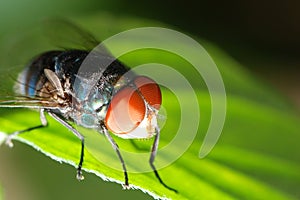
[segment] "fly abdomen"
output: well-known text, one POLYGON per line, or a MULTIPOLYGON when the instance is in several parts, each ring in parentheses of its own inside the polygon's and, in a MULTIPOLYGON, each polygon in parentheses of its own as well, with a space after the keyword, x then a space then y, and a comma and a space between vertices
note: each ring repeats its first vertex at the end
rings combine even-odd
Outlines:
POLYGON ((50 51, 45 53, 44 53, 37 57, 19 74, 17 83, 15 85, 15 92, 21 95, 32 97, 36 96, 37 91, 39 91, 46 81, 46 78, 44 74, 44 69, 46 68, 52 70, 54 70, 55 60, 56 56, 58 56, 63 51, 50 51))

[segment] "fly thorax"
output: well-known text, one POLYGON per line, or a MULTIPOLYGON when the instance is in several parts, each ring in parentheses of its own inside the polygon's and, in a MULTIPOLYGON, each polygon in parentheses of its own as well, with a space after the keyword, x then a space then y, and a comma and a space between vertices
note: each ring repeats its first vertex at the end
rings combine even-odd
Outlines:
POLYGON ((80 109, 77 109, 76 115, 75 112, 72 118, 78 124, 87 128, 95 128, 99 127, 100 122, 104 120, 110 100, 111 97, 110 92, 103 90, 105 91, 100 91, 95 87, 90 93, 85 100, 79 102, 80 106, 80 109))
POLYGON ((108 89, 101 90, 95 89, 95 91, 89 95, 89 97, 87 100, 87 104, 88 106, 97 117, 99 120, 103 120, 105 118, 108 106, 110 102, 111 98, 111 93, 109 89, 107 88, 108 89))

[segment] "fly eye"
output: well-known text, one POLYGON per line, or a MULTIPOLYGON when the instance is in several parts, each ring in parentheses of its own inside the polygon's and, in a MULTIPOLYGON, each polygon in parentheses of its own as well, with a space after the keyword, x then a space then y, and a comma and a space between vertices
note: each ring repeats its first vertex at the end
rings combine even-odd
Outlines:
POLYGON ((153 107, 158 110, 160 109, 161 101, 162 103, 161 91, 157 83, 153 80, 145 76, 138 76, 134 81, 135 85, 136 85, 140 92, 148 103, 149 104, 153 107))
POLYGON ((113 132, 119 134, 126 133, 130 132, 137 127, 144 118, 146 111, 146 107, 144 101, 137 91, 129 87, 125 87, 115 94, 112 99, 109 106, 105 119, 105 124, 108 129, 113 132))

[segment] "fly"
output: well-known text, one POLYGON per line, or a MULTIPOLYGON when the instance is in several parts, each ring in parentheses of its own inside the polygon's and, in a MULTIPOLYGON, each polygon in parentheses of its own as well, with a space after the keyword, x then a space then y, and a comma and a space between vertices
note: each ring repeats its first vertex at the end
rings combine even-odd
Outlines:
MULTIPOLYGON (((77 180, 83 180, 82 167, 84 160, 84 152, 85 144, 83 135, 70 124, 71 121, 76 124, 87 128, 94 129, 105 135, 115 151, 121 163, 123 169, 125 182, 124 186, 129 188, 129 181, 126 166, 121 154, 118 146, 111 136, 109 132, 126 139, 145 138, 149 138, 154 137, 154 142, 152 146, 149 162, 151 167, 160 183, 165 187, 173 191, 178 192, 176 190, 168 186, 163 182, 158 173, 154 164, 154 160, 157 152, 159 142, 160 130, 157 123, 157 115, 161 105, 162 101, 161 91, 159 85, 149 77, 137 75, 130 71, 126 66, 106 52, 91 52, 87 50, 71 49, 59 51, 49 51, 41 54, 32 60, 29 64, 19 75, 14 88, 19 98, 8 100, 0 101, 0 107, 22 107, 38 109, 40 112, 40 117, 41 125, 31 127, 21 131, 17 131, 9 135, 6 141, 6 145, 13 146, 11 139, 16 135, 36 129, 42 128, 48 125, 45 115, 46 112, 54 119, 72 132, 81 142, 81 151, 77 168, 77 180), (89 71, 81 72, 80 67, 88 56, 94 67, 89 71), (109 64, 106 68, 104 63, 109 64)), ((72 24, 62 22, 60 25, 66 27, 87 43, 97 45, 91 36, 72 24)))

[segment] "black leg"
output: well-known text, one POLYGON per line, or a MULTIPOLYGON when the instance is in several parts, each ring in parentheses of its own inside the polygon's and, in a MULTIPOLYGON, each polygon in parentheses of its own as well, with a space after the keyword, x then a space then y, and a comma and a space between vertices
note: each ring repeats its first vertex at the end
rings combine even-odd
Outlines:
POLYGON ((6 137, 6 142, 5 142, 9 147, 13 147, 13 144, 11 140, 13 139, 13 137, 22 133, 31 131, 32 130, 41 128, 46 127, 47 127, 48 123, 44 113, 44 109, 40 109, 40 117, 41 125, 36 126, 28 128, 24 130, 14 132, 8 135, 7 139, 6 137))
POLYGON ((49 115, 57 121, 67 128, 77 137, 81 140, 81 149, 80 160, 77 169, 77 176, 76 176, 78 180, 83 180, 84 178, 84 176, 82 174, 82 166, 84 159, 84 137, 74 128, 68 123, 61 118, 55 114, 50 112, 48 112, 49 115))
POLYGON ((168 189, 173 191, 177 193, 177 190, 172 188, 165 184, 161 178, 160 177, 158 173, 154 164, 155 156, 156 156, 159 143, 160 131, 158 127, 156 127, 155 130, 156 130, 156 134, 154 140, 154 142, 152 146, 151 153, 149 161, 150 165, 153 170, 155 174, 155 175, 161 184, 168 189))
POLYGON ((123 170, 125 179, 125 184, 124 186, 126 189, 129 188, 128 176, 126 166, 124 161, 119 150, 119 148, 115 141, 114 140, 108 132, 109 131, 105 128, 107 127, 102 126, 102 130, 104 134, 111 144, 113 148, 116 152, 122 165, 123 170))

